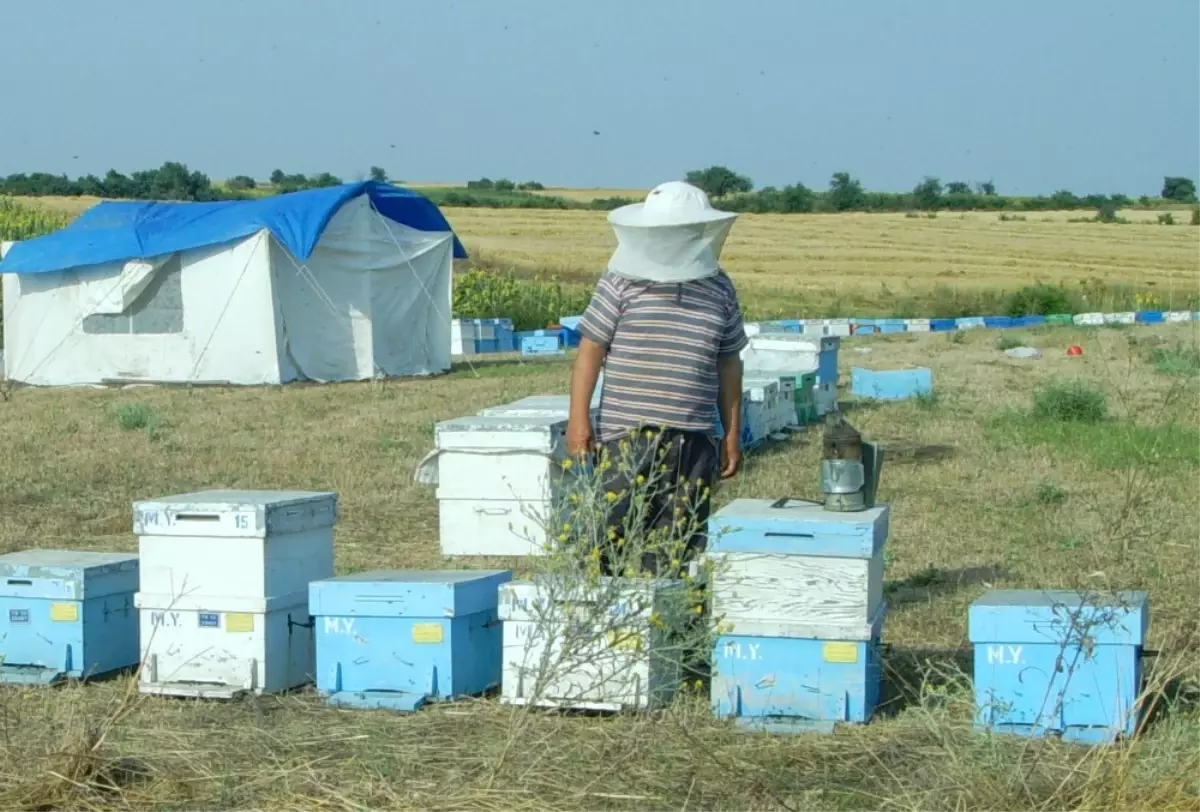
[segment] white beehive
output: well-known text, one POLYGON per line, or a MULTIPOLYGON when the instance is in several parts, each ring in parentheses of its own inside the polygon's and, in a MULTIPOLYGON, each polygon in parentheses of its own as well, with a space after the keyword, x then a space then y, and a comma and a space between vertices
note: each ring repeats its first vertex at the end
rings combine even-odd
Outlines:
POLYGON ((139 537, 140 581, 135 603, 139 611, 143 668, 140 688, 143 693, 226 698, 245 691, 257 693, 282 691, 309 682, 313 669, 313 639, 308 609, 308 582, 333 576, 333 530, 337 517, 337 495, 331 492, 214 490, 134 503, 134 533, 139 537))
POLYGON ((528 581, 515 581, 501 586, 498 611, 503 624, 502 703, 596 710, 652 709, 668 704, 678 691, 682 679, 681 652, 671 647, 666 635, 651 620, 656 612, 660 616, 672 613, 681 597, 681 581, 604 578, 590 595, 583 586, 551 586, 528 581))
POLYGON ((435 429, 440 542, 443 555, 521 556, 542 554, 545 546, 545 522, 553 517, 557 478, 563 475, 560 462, 565 458, 565 416, 480 416, 459 418, 439 423, 435 429))
POLYGON ((819 504, 796 500, 742 499, 736 499, 711 517, 708 556, 718 568, 712 587, 713 613, 742 634, 762 634, 761 629, 796 624, 861 628, 869 627, 883 603, 884 544, 888 533, 889 508, 885 505, 858 512, 829 512, 819 504))
POLYGON ((796 422, 794 399, 796 381, 795 377, 772 377, 755 375, 744 379, 744 398, 762 404, 764 425, 767 435, 782 431, 796 422))
POLYGON ((451 322, 451 355, 456 356, 470 356, 478 354, 478 340, 483 337, 479 326, 468 320, 454 319, 451 322))
MULTIPOLYGON (((534 395, 506 404, 484 408, 478 412, 478 416, 491 417, 552 417, 565 419, 569 417, 570 405, 569 395, 534 395)), ((590 406, 590 412, 594 423, 598 412, 600 395, 598 387, 590 406)))

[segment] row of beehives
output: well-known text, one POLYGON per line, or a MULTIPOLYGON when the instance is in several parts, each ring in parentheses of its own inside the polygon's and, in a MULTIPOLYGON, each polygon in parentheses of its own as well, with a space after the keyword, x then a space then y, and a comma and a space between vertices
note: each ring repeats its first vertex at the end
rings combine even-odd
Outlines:
MULTIPOLYGON (((140 554, 29 550, 0 557, 0 577, 4 577, 0 679, 12 683, 46 683, 140 666, 143 693, 214 698, 288 690, 315 681, 318 692, 335 704, 403 709, 500 688, 504 702, 597 709, 650 709, 669 703, 682 685, 681 654, 651 620, 680 582, 609 579, 599 583, 611 602, 578 631, 580 590, 540 580, 515 582, 508 571, 383 571, 333 577, 333 535, 338 498, 332 493, 239 491, 190 494, 135 504, 134 519, 140 554), (564 654, 565 638, 583 644, 564 654)), ((827 729, 837 722, 867 722, 881 700, 881 635, 888 606, 883 597, 883 549, 888 533, 889 507, 839 514, 807 501, 738 499, 713 516, 707 555, 716 566, 709 588, 712 618, 722 621, 710 658, 713 713, 744 725, 778 730, 827 729)), ((1055 733, 1080 741, 1099 742, 1133 732, 1138 722, 1142 646, 1150 617, 1144 592, 1086 601, 1073 592, 992 591, 972 605, 969 617, 979 722, 988 728, 1032 735, 1055 733)))
MULTIPOLYGON (((421 462, 414 477, 419 483, 437 485, 440 547, 444 555, 518 556, 536 554, 547 545, 542 519, 554 512, 556 468, 565 457, 565 436, 569 407, 568 395, 539 395, 480 410, 476 415, 444 421, 435 426, 434 448, 421 462)), ((745 365, 742 440, 743 448, 750 450, 790 429, 802 429, 837 407, 839 337, 812 339, 795 334, 753 337, 743 355, 745 365)), ((592 400, 592 413, 595 418, 603 382, 602 378, 592 400)))

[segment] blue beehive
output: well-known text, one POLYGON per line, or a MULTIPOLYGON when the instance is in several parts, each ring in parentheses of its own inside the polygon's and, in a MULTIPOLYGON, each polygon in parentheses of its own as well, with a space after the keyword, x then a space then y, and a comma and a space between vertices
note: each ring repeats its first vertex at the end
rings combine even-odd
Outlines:
POLYGON ((532 331, 523 331, 516 334, 519 344, 518 349, 522 355, 559 355, 565 352, 562 344, 561 331, 556 329, 540 329, 532 331))
POLYGON ((582 336, 579 330, 579 325, 583 317, 581 316, 562 316, 559 320, 559 324, 562 329, 562 338, 564 347, 578 347, 582 336))
POLYGON ((1163 311, 1140 311, 1135 314, 1135 319, 1137 323, 1146 324, 1152 324, 1163 323, 1165 320, 1163 311))
POLYGON ((95 676, 138 664, 140 656, 138 614, 133 602, 140 578, 137 554, 33 549, 0 555, 0 641, 0 683, 49 684, 62 679, 95 676))
POLYGON ((930 327, 932 332, 955 331, 957 328, 956 320, 952 318, 935 318, 930 320, 930 327))
POLYGON ((1149 621, 1147 594, 1136 590, 1111 596, 1087 596, 1068 590, 992 590, 974 602, 969 611, 969 637, 974 647, 974 677, 978 726, 1028 736, 1060 735, 1065 739, 1094 745, 1134 734, 1140 718, 1141 654, 1149 621))
POLYGON ((1014 326, 1012 317, 1004 316, 983 316, 984 327, 998 329, 1006 329, 1014 326))
POLYGON ((740 726, 781 731, 830 731, 837 722, 867 722, 875 710, 881 690, 880 644, 887 606, 883 596, 883 550, 888 532, 889 509, 886 505, 851 513, 827 511, 819 504, 797 500, 737 499, 711 517, 707 555, 716 566, 711 585, 713 611, 722 624, 713 652, 714 673, 710 685, 714 714, 735 719, 740 726))
POLYGON ((497 618, 498 586, 511 580, 510 571, 427 571, 395 570, 362 573, 312 582, 309 591, 310 611, 314 620, 317 689, 332 704, 363 708, 382 708, 411 711, 431 701, 479 694, 501 683, 502 625, 497 618))
POLYGON ((933 393, 932 373, 929 368, 920 368, 896 370, 871 370, 852 366, 851 375, 851 392, 856 396, 870 399, 889 400, 905 399, 933 393))
POLYGON ((903 319, 880 319, 879 324, 880 332, 884 334, 890 334, 906 332, 907 326, 903 319))

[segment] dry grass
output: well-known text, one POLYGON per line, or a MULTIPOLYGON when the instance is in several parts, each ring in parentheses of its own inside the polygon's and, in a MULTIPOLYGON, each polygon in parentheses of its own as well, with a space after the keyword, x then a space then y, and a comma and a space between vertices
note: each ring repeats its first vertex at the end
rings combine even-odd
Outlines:
MULTIPOLYGON (((0 808, 785 809, 1195 809, 1199 804, 1195 705, 1180 705, 1130 745, 1089 750, 1056 743, 997 739, 972 733, 963 654, 968 604, 989 587, 1147 587, 1153 604, 1150 647, 1163 650, 1154 671, 1157 686, 1181 677, 1194 695, 1200 642, 1197 626, 1198 455, 1196 377, 1162 375, 1146 357, 1155 342, 1197 341, 1193 324, 1129 330, 1049 330, 1019 335, 1046 352, 1042 361, 1011 361, 997 349, 995 332, 845 340, 842 355, 843 381, 853 364, 882 368, 916 362, 933 367, 937 398, 850 411, 851 422, 890 448, 880 495, 894 510, 888 556, 888 703, 875 723, 817 739, 741 735, 687 704, 663 715, 607 719, 528 715, 483 700, 406 715, 329 710, 311 693, 225 704, 136 697, 128 680, 43 691, 0 689, 0 808), (1036 387, 1079 377, 1109 392, 1116 418, 1111 426, 1040 434, 1006 412, 1029 409, 1036 387), (1071 342, 1086 347, 1083 359, 1064 355, 1071 342)), ((131 501, 205 487, 332 488, 340 493, 344 514, 337 530, 337 570, 440 566, 433 490, 412 484, 412 469, 431 443, 434 422, 529 394, 565 391, 568 363, 495 360, 438 379, 365 384, 216 390, 144 389, 119 391, 15 389, 0 406, 0 552, 32 546, 132 550, 131 501), (145 429, 121 429, 118 411, 133 402, 152 410, 145 429)), ((755 454, 742 477, 719 493, 721 503, 740 495, 810 495, 817 489, 817 449, 808 435, 755 454)), ((987 252, 962 249, 982 263, 987 252)))
MULTIPOLYGON (((759 315, 792 317, 798 314, 866 313, 883 303, 932 297, 940 290, 967 292, 1012 290, 1038 282, 1124 286, 1154 293, 1165 308, 1185 308, 1187 297, 1200 294, 1200 228, 1155 225, 1159 211, 1130 211, 1122 212, 1129 225, 1067 222, 1088 212, 1027 213, 1025 221, 1001 221, 997 213, 942 213, 936 218, 909 218, 902 214, 795 215, 743 215, 734 227, 722 256, 746 304, 759 315)), ((512 266, 527 274, 554 275, 565 283, 583 285, 596 281, 616 244, 603 212, 519 209, 447 208, 445 213, 475 259, 494 266, 512 266)), ((67 211, 81 211, 96 201, 82 198, 38 198, 40 203, 67 211)), ((1175 212, 1176 222, 1187 223, 1187 210, 1175 212)), ((1108 309, 1112 302, 1097 301, 1096 309, 1108 309)))
MULTIPOLYGON (((722 257, 748 306, 783 314, 829 312, 840 303, 876 302, 932 295, 940 286, 962 291, 1011 290, 1040 281, 1073 283, 1094 280, 1155 291, 1165 305, 1197 293, 1200 276, 1200 229, 1184 226, 1119 225, 1067 222, 1066 213, 1031 214, 1027 221, 1000 221, 994 212, 912 219, 900 214, 802 215, 743 215, 733 228, 722 257)), ((491 262, 557 274, 561 280, 583 283, 596 280, 616 244, 604 213, 571 211, 451 209, 446 213, 472 253, 491 262)), ((1144 215, 1152 221, 1156 213, 1140 212, 1144 215)))

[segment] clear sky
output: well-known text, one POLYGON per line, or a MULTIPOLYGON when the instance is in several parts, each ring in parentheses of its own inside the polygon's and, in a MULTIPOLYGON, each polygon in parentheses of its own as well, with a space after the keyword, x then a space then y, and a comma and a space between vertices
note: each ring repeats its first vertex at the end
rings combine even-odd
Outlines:
POLYGON ((748 175, 760 186, 797 182, 823 189, 833 171, 848 170, 872 190, 908 190, 928 174, 947 180, 994 180, 1000 193, 1158 193, 1164 175, 1200 175, 1200 2, 1194 0, 426 0, 16 0, 4 4, 0 30, 0 173, 43 171, 75 175, 151 168, 175 159, 218 179, 241 173, 264 179, 272 169, 355 178, 379 164, 398 180, 451 182, 489 176, 567 186, 645 187, 718 162, 748 175))

